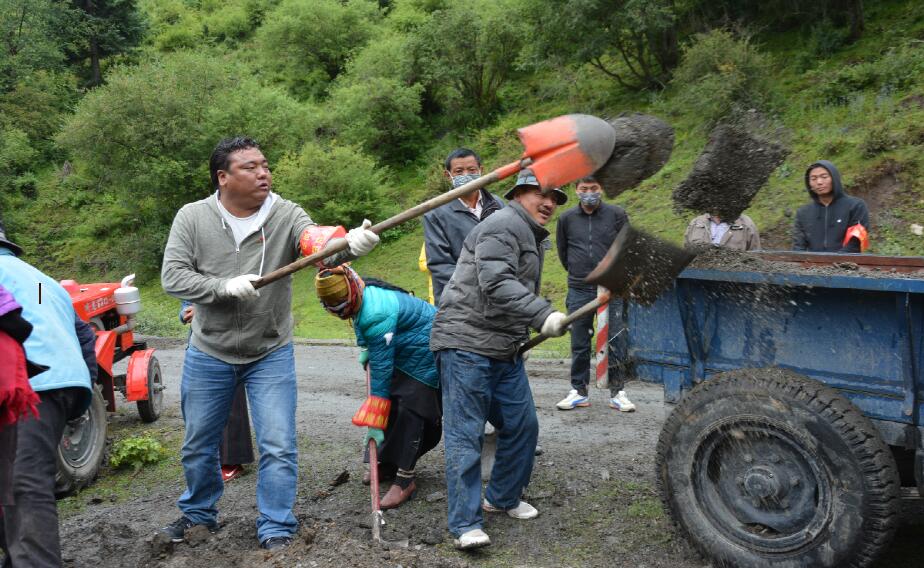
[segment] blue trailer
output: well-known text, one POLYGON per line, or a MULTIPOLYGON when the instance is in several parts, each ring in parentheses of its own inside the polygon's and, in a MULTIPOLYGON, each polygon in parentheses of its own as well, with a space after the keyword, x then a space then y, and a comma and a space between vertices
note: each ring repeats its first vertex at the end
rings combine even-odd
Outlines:
POLYGON ((901 485, 914 487, 924 496, 924 267, 924 258, 767 252, 748 257, 759 263, 793 267, 779 271, 686 268, 669 291, 648 307, 631 304, 626 312, 629 358, 638 379, 663 382, 665 400, 672 408, 658 442, 657 481, 663 502, 681 533, 719 566, 868 566, 889 543, 899 521, 901 485))

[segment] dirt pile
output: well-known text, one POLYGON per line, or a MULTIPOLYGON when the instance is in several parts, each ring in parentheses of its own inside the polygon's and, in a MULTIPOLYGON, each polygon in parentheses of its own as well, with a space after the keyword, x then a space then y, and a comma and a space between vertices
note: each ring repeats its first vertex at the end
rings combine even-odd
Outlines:
POLYGON ((776 273, 813 275, 818 276, 856 276, 866 278, 889 278, 924 279, 924 273, 906 273, 885 267, 873 267, 862 264, 862 258, 844 257, 844 261, 821 265, 804 265, 796 262, 773 259, 772 253, 738 251, 719 247, 708 246, 695 249, 698 254, 690 264, 690 268, 711 270, 755 272, 770 274, 776 273))
POLYGON ((611 157, 595 174, 608 197, 612 198, 637 185, 661 169, 670 157, 674 143, 674 131, 667 123, 655 117, 639 113, 622 115, 607 122, 616 130, 616 144, 611 157))
POLYGON ((719 125, 710 134, 709 139, 688 177, 675 188, 672 195, 675 209, 692 211, 698 214, 706 212, 717 214, 723 219, 735 220, 747 209, 755 195, 766 183, 771 173, 784 161, 789 152, 781 143, 771 140, 769 135, 760 133, 759 118, 746 120, 739 120, 719 125))

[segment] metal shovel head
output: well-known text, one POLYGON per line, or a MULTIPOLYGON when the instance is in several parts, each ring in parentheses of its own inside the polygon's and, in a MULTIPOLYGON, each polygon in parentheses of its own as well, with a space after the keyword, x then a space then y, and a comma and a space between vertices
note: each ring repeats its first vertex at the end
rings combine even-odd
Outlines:
POLYGON ((673 283, 675 279, 694 258, 694 253, 671 244, 626 225, 619 233, 605 256, 591 273, 584 279, 587 283, 602 286, 610 290, 612 295, 628 299, 645 306, 650 305, 673 283))
POLYGON ((616 132, 606 121, 590 115, 580 114, 569 114, 528 126, 518 130, 519 137, 524 147, 523 157, 532 159, 532 163, 528 166, 539 182, 542 189, 557 188, 591 174, 603 165, 612 154, 616 139, 616 132))
POLYGON ((383 511, 379 510, 375 510, 372 514, 372 526, 373 540, 386 548, 406 548, 410 545, 408 539, 393 540, 386 540, 382 538, 381 533, 385 523, 383 511))

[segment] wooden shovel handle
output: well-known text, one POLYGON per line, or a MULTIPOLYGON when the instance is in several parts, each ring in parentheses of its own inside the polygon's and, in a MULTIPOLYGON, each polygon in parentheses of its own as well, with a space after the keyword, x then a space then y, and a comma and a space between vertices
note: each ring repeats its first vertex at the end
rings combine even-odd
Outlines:
MULTIPOLYGON (((533 162, 529 157, 501 167, 479 178, 454 189, 439 195, 389 218, 370 227, 371 231, 378 234, 426 213, 436 208, 514 174, 523 168, 527 167, 533 162)), ((258 289, 308 266, 313 265, 327 257, 347 249, 348 245, 345 239, 333 239, 320 251, 311 255, 302 257, 287 265, 267 274, 253 283, 254 288, 258 289)))
MULTIPOLYGON (((578 319, 587 315, 595 312, 597 308, 610 301, 610 294, 606 292, 601 294, 594 299, 573 312, 567 315, 562 322, 563 327, 569 325, 578 319)), ((538 334, 522 345, 518 350, 518 354, 522 355, 525 352, 537 346, 549 338, 547 335, 538 334)))

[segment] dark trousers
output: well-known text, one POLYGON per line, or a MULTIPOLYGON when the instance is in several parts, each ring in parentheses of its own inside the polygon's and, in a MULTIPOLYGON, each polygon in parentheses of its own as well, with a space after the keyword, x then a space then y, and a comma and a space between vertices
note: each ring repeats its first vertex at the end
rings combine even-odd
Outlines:
MULTIPOLYGON (((13 504, 12 490, 13 468, 15 460, 17 435, 17 427, 15 422, 0 428, 0 507, 13 504)), ((2 518, 0 518, 0 530, 2 530, 2 518)))
MULTIPOLYGON (((570 332, 572 360, 571 369, 571 387, 586 397, 590 379, 592 344, 594 333, 594 314, 590 314, 572 323, 570 332)), ((609 387, 612 395, 623 389, 626 378, 627 347, 625 325, 621 299, 612 299, 609 304, 609 348, 608 363, 609 387)), ((597 293, 595 287, 585 287, 569 286, 566 300, 567 312, 571 313, 596 298, 597 293)))
POLYGON ((249 464, 254 462, 254 457, 246 393, 243 381, 237 386, 232 403, 229 418, 224 430, 220 447, 220 464, 225 465, 234 465, 249 464))
POLYGON ((54 493, 56 469, 56 454, 67 420, 85 399, 84 388, 66 388, 40 392, 39 418, 28 417, 17 422, 17 451, 14 464, 13 497, 15 505, 3 505, 3 521, 0 525, 0 545, 7 554, 3 568, 48 567, 61 567, 61 558, 58 528, 58 518, 54 493))

